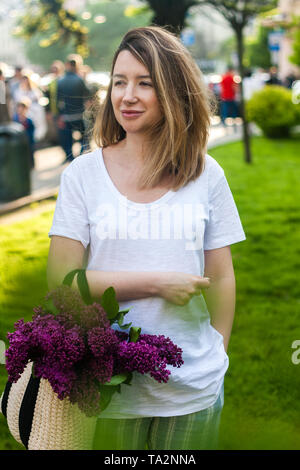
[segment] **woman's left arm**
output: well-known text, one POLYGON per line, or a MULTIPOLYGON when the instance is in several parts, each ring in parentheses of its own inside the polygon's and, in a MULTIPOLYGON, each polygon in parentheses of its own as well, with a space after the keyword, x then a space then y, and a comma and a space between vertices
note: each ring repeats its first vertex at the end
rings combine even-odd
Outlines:
POLYGON ((204 277, 210 277, 210 287, 206 289, 203 293, 211 319, 211 324, 219 333, 223 335, 225 352, 227 351, 232 328, 235 310, 235 304, 236 286, 230 246, 204 251, 205 261, 205 266, 204 277))

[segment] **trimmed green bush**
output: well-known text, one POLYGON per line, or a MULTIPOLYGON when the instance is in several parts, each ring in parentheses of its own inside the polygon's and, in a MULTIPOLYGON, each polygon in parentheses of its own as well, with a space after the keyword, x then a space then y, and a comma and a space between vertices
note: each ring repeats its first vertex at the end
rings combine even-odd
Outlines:
POLYGON ((292 102, 292 91, 281 86, 273 85, 266 85, 262 90, 255 92, 251 98, 246 104, 246 111, 248 120, 255 123, 263 132, 265 136, 273 138, 288 137, 290 133, 291 128, 300 123, 300 105, 297 105, 292 102))

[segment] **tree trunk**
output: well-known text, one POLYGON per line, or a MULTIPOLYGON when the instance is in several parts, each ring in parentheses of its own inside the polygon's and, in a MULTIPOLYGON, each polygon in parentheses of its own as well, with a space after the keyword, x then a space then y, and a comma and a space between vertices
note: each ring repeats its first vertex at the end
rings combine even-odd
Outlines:
POLYGON ((250 138, 249 127, 248 122, 246 116, 245 109, 244 92, 243 81, 245 73, 244 74, 243 57, 244 53, 243 32, 243 27, 235 29, 237 41, 238 62, 239 66, 239 73, 241 77, 241 83, 240 87, 241 97, 240 108, 243 125, 243 136, 245 159, 246 163, 251 163, 252 161, 251 151, 250 144, 250 138))
POLYGON ((189 8, 198 2, 194 0, 148 0, 149 5, 153 9, 154 13, 152 20, 152 24, 159 26, 164 26, 174 33, 179 34, 185 25, 185 17, 187 12, 189 8))

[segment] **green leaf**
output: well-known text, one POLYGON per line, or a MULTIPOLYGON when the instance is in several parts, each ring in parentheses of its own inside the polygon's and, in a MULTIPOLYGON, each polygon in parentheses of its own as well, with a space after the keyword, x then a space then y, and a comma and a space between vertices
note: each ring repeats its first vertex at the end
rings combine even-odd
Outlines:
POLYGON ((128 329, 131 325, 132 323, 125 324, 125 325, 123 324, 124 318, 124 314, 123 312, 119 312, 117 319, 117 322, 119 326, 122 330, 128 329))
POLYGON ((123 383, 123 384, 130 385, 131 385, 132 378, 133 376, 132 372, 128 372, 130 373, 127 373, 127 378, 123 383))
POLYGON ((129 311, 131 307, 130 308, 125 310, 119 311, 119 314, 124 314, 124 315, 129 312, 129 311))
POLYGON ((34 367, 35 369, 35 365, 33 362, 32 367, 32 369, 31 374, 33 379, 36 379, 37 377, 35 374, 34 367))
POLYGON ((124 325, 119 325, 122 330, 125 330, 129 328, 132 324, 132 322, 124 325))
POLYGON ((101 297, 100 301, 101 305, 107 314, 108 318, 111 320, 116 319, 114 318, 118 315, 119 309, 119 305, 116 299, 116 295, 115 291, 113 287, 109 287, 109 288, 105 290, 105 291, 101 297))
POLYGON ((100 405, 101 411, 102 411, 107 408, 111 400, 114 393, 117 392, 119 387, 117 386, 108 386, 100 384, 99 386, 100 396, 100 405))
POLYGON ((137 342, 137 341, 139 337, 141 332, 141 328, 135 327, 131 327, 129 334, 129 338, 130 342, 137 342))
POLYGON ((59 314, 59 312, 57 308, 55 306, 52 298, 49 299, 44 301, 43 303, 43 307, 46 311, 55 315, 59 314))
POLYGON ((125 373, 124 374, 120 374, 113 376, 112 377, 110 381, 105 384, 107 386, 115 386, 120 384, 128 380, 128 375, 130 374, 125 373))

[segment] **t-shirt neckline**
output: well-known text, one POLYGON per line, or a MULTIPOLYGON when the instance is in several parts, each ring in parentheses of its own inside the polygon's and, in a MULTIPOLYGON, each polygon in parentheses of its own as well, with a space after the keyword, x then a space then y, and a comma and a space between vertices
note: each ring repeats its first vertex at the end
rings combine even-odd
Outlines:
POLYGON ((172 196, 176 194, 176 191, 170 190, 161 197, 153 202, 147 203, 140 203, 130 200, 125 196, 119 192, 112 180, 108 172, 104 161, 102 148, 99 148, 100 154, 100 159, 99 157, 100 164, 102 169, 107 183, 110 189, 115 196, 122 202, 126 204, 141 210, 146 210, 152 207, 155 208, 159 206, 169 200, 172 196))

